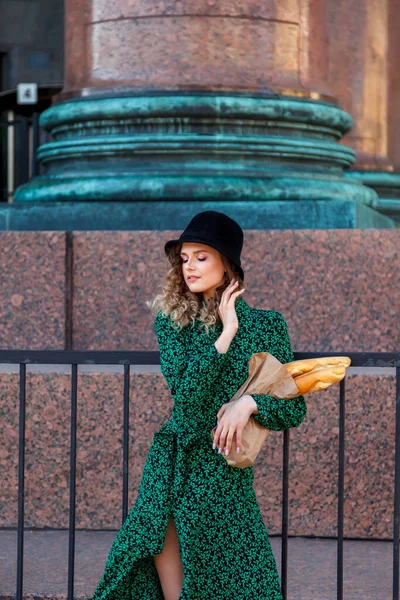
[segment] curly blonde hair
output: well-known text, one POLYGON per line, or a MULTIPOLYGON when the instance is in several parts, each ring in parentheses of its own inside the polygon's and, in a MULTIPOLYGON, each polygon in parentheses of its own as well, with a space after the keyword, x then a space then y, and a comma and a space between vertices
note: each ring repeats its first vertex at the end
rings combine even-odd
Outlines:
POLYGON ((163 283, 161 293, 157 294, 153 299, 145 302, 146 306, 150 309, 154 316, 160 311, 169 316, 179 329, 194 323, 196 318, 201 322, 207 334, 221 321, 218 308, 222 294, 233 278, 239 282, 236 291, 243 288, 243 281, 232 261, 220 251, 220 256, 225 268, 224 281, 215 291, 215 297, 208 302, 204 302, 202 294, 190 291, 184 279, 182 268, 182 259, 180 255, 182 243, 177 243, 170 250, 168 256, 171 266, 167 272, 163 283))

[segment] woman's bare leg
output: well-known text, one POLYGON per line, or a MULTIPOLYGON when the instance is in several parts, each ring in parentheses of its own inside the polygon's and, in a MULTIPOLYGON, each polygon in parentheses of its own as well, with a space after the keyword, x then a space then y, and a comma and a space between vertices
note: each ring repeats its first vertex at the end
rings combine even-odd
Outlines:
POLYGON ((182 589, 183 581, 183 569, 180 556, 179 543, 174 523, 173 516, 169 514, 169 518, 164 545, 162 552, 153 557, 162 588, 165 600, 178 600, 180 594, 182 589))

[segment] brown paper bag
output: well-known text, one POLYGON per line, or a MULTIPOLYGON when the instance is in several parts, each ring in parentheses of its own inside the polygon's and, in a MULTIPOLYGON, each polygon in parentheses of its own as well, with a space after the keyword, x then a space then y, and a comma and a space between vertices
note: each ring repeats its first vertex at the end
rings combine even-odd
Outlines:
MULTIPOLYGON (((292 399, 300 394, 294 379, 289 373, 281 362, 268 352, 260 352, 252 355, 249 360, 249 377, 237 391, 230 401, 235 400, 246 394, 267 394, 279 399, 292 399)), ((244 468, 252 465, 270 431, 250 416, 242 434, 242 443, 240 453, 236 453, 236 446, 232 447, 228 456, 223 455, 230 466, 244 468)), ((213 439, 216 427, 211 431, 211 438, 213 439)))

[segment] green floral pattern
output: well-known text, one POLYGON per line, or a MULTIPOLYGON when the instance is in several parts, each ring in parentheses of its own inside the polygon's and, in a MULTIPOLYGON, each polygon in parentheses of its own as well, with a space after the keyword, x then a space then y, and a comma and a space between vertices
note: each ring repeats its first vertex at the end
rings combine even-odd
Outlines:
MULTIPOLYGON (((170 419, 154 434, 146 461, 136 501, 112 545, 103 576, 96 589, 93 600, 164 600, 153 557, 162 551, 169 515, 173 515, 179 541, 185 581, 178 600, 282 600, 277 568, 267 532, 253 487, 254 466, 240 469, 229 466, 224 457, 212 448, 211 430, 216 424, 216 415, 221 406, 229 400, 248 377, 248 360, 254 352, 268 351, 283 363, 293 361, 293 356, 286 324, 280 312, 251 308, 240 295, 235 303, 240 327, 226 354, 219 353, 213 345, 222 331, 221 323, 207 336, 199 320, 181 330, 177 329, 169 317, 160 312, 155 317, 154 326, 159 345, 161 370, 171 391, 174 401, 170 419)), ((306 417, 306 404, 303 396, 288 400, 279 400, 267 395, 253 394, 260 414, 254 417, 267 428, 276 431, 298 426, 306 417)))

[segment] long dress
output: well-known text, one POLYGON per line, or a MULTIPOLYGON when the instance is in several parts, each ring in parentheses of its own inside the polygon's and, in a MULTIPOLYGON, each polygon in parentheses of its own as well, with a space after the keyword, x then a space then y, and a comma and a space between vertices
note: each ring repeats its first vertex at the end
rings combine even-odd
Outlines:
MULTIPOLYGON (((199 320, 179 330, 168 316, 160 312, 155 316, 154 325, 159 345, 161 371, 166 379, 174 400, 171 416, 154 435, 149 450, 136 500, 112 545, 103 575, 92 600, 164 600, 153 557, 162 551, 170 513, 174 516, 185 580, 178 600, 282 600, 278 571, 266 529, 253 487, 254 467, 240 468, 231 467, 217 449, 212 449, 211 430, 217 423, 216 415, 222 405, 229 400, 248 377, 248 360, 254 352, 268 351, 284 363, 293 361, 293 354, 285 320, 279 312, 250 307, 240 295, 235 303, 239 326, 238 330, 226 354, 219 353, 214 345, 222 330, 222 322, 208 336, 199 320)), ((259 411, 254 417, 268 429, 277 431, 298 426, 306 416, 306 405, 303 395, 288 401, 276 399, 268 395, 252 394, 259 411)))

